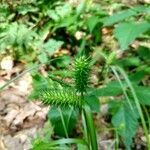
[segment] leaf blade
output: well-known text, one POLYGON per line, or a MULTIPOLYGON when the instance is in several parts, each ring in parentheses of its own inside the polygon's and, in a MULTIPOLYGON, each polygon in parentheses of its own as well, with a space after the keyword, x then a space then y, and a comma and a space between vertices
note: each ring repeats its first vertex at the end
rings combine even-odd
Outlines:
MULTIPOLYGON (((112 123, 115 127, 117 129, 117 133, 123 138, 124 143, 126 147, 126 149, 130 150, 132 148, 130 148, 132 143, 132 139, 134 136, 136 132, 138 126, 138 122, 137 117, 138 119, 138 113, 134 114, 132 110, 131 112, 130 106, 126 103, 124 103, 119 109, 113 117, 112 119, 112 123)), ((134 106, 134 111, 138 111, 137 110, 134 106)))
POLYGON ((126 50, 131 43, 139 36, 143 33, 149 30, 147 29, 150 29, 150 23, 144 22, 142 23, 121 23, 116 27, 114 31, 114 35, 118 41, 121 48, 121 50, 126 50))

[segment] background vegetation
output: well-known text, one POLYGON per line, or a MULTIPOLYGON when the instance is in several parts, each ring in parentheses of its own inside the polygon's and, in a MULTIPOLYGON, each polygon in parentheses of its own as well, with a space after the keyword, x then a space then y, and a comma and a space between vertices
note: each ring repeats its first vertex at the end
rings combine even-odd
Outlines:
MULTIPOLYGON (((132 5, 127 5, 121 2, 103 0, 105 1, 80 0, 82 1, 44 0, 31 0, 29 1, 1 1, 0 8, 0 57, 1 63, 6 56, 10 56, 14 61, 15 65, 20 63, 26 68, 25 72, 30 72, 32 76, 33 84, 32 82, 33 89, 28 98, 36 100, 41 99, 41 90, 45 90, 54 87, 61 90, 64 86, 71 90, 72 80, 72 71, 74 59, 82 55, 90 56, 91 62, 91 74, 85 98, 87 104, 93 112, 97 133, 97 141, 99 145, 102 133, 109 132, 109 135, 112 140, 111 146, 106 148, 115 149, 136 149, 139 144, 136 140, 140 128, 142 128, 142 134, 145 138, 144 144, 139 145, 144 148, 150 149, 150 142, 149 138, 150 122, 149 112, 150 100, 150 47, 149 43, 150 29, 150 6, 147 2, 136 3, 132 5), (103 105, 107 106, 106 114, 103 114, 103 105), (40 67, 46 72, 46 76, 41 72, 40 67), (102 124, 102 120, 106 121, 106 125, 102 124)), ((49 110, 48 119, 51 123, 48 127, 44 127, 43 132, 39 134, 33 143, 33 149, 37 150, 60 149, 74 148, 85 149, 85 143, 79 140, 67 141, 63 138, 82 138, 84 132, 79 128, 81 117, 79 111, 70 106, 66 107, 58 108, 54 106, 49 110), (54 131, 52 133, 52 126, 54 131)), ((2 91, 10 83, 20 77, 20 74, 10 80, 0 88, 2 91)), ((80 90, 85 88, 81 85, 80 90)))

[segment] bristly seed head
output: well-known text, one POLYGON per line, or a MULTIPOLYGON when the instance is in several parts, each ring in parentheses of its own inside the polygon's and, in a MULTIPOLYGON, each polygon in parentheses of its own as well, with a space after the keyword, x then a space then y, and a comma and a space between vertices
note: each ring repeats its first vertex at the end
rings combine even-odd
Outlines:
POLYGON ((42 90, 41 93, 40 97, 43 102, 44 103, 50 105, 64 106, 67 105, 67 106, 70 105, 77 107, 80 107, 81 105, 81 97, 78 95, 77 95, 75 91, 70 89, 61 89, 63 90, 57 89, 45 89, 47 90, 42 90))
POLYGON ((82 56, 80 57, 75 59, 74 66, 74 68, 73 73, 74 73, 75 89, 74 88, 70 88, 64 87, 61 89, 55 89, 55 87, 51 89, 40 90, 40 96, 39 96, 43 103, 47 104, 48 105, 66 106, 69 105, 76 107, 81 107, 83 103, 83 99, 82 94, 87 91, 86 90, 88 86, 89 77, 90 73, 90 59, 84 56, 82 56))
POLYGON ((89 77, 90 73, 90 59, 85 57, 86 56, 82 56, 80 57, 75 59, 74 68, 74 76, 75 84, 77 91, 81 93, 86 92, 86 90, 88 86, 89 77))

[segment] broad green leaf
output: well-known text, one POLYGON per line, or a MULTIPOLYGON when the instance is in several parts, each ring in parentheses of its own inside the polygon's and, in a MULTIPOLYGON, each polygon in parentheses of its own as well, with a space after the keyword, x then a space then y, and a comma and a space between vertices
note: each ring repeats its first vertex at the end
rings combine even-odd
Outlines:
MULTIPOLYGON (((70 136, 72 132, 72 131, 74 128, 76 124, 78 114, 77 111, 74 110, 68 107, 63 107, 61 108, 63 116, 63 117, 67 131, 70 136)), ((60 112, 56 107, 54 107, 51 109, 50 110, 48 114, 48 117, 54 127, 54 131, 57 135, 64 136, 65 136, 65 133, 61 117, 60 112)))
POLYGON ((138 49, 138 53, 140 57, 146 61, 150 62, 150 48, 142 46, 141 45, 138 49))
POLYGON ((56 9, 56 14, 57 14, 61 17, 59 18, 64 18, 65 16, 69 16, 67 15, 71 13, 71 9, 72 9, 70 4, 69 3, 65 3, 64 5, 56 7, 55 11, 56 9))
POLYGON ((86 146, 82 144, 77 144, 77 149, 79 150, 83 150, 87 149, 87 146, 86 146))
POLYGON ((136 6, 132 8, 131 9, 136 11, 140 13, 144 13, 149 14, 150 12, 150 6, 146 5, 148 6, 144 5, 146 6, 142 5, 138 5, 140 6, 136 6))
POLYGON ((82 12, 83 14, 84 9, 85 10, 87 2, 88 1, 84 0, 82 1, 81 1, 76 10, 76 15, 79 16, 82 12))
POLYGON ((62 4, 55 7, 55 9, 53 9, 47 10, 47 12, 48 16, 54 20, 55 22, 59 22, 62 18, 63 19, 68 16, 71 12, 71 5, 69 3, 65 3, 63 4, 62 2, 62 4))
POLYGON ((116 129, 118 134, 121 136, 125 145, 127 150, 131 150, 132 139, 135 135, 138 125, 138 117, 137 113, 138 114, 136 109, 133 110, 136 112, 131 111, 131 110, 128 104, 127 103, 123 103, 125 104, 121 105, 119 109, 116 113, 112 118, 112 123, 116 129))
POLYGON ((118 64, 124 67, 133 66, 139 66, 141 63, 140 58, 138 57, 129 56, 129 57, 122 58, 121 60, 118 60, 118 64))
POLYGON ((30 29, 25 25, 20 23, 15 22, 13 23, 12 23, 8 25, 6 25, 5 30, 3 30, 0 36, 0 48, 5 49, 9 47, 16 47, 18 51, 17 50, 16 55, 20 53, 21 54, 23 55, 25 52, 29 51, 29 48, 31 51, 31 44, 33 41, 33 40, 37 35, 34 31, 30 29), (27 51, 24 51, 25 50, 27 51))
POLYGON ((98 98, 94 95, 87 95, 86 97, 85 95, 85 100, 90 107, 93 112, 99 112, 100 108, 100 103, 98 98))
POLYGON ((129 77, 130 81, 132 81, 132 83, 138 83, 145 77, 146 73, 144 70, 140 70, 142 71, 138 71, 134 73, 132 73, 129 77))
POLYGON ((112 115, 116 114, 120 107, 122 107, 123 103, 123 100, 111 100, 113 101, 109 101, 108 106, 108 112, 112 115))
POLYGON ((77 22, 77 17, 74 15, 75 16, 71 15, 69 16, 67 16, 61 20, 60 20, 56 26, 56 28, 60 28, 67 27, 68 28, 76 22, 77 22))
POLYGON ((56 13, 54 10, 49 10, 48 12, 48 16, 55 21, 59 21, 60 19, 59 15, 57 14, 56 13))
POLYGON ((57 50, 62 46, 63 42, 61 41, 57 41, 53 39, 51 39, 47 41, 44 45, 44 49, 51 55, 56 51, 54 50, 57 50))
POLYGON ((144 22, 142 23, 122 23, 117 26, 114 31, 114 34, 115 36, 119 42, 121 49, 122 50, 126 50, 131 43, 139 36, 143 33, 149 30, 150 28, 150 23, 144 22))
POLYGON ((49 86, 48 82, 49 83, 47 79, 43 76, 39 74, 36 74, 32 76, 32 81, 33 79, 32 85, 33 89, 31 93, 28 98, 31 99, 38 99, 40 95, 41 94, 37 91, 40 89, 44 89, 43 90, 48 88, 48 84, 49 86))
POLYGON ((48 57, 46 53, 42 52, 38 57, 39 61, 42 63, 47 63, 48 61, 48 57))
POLYGON ((146 105, 150 106, 150 87, 139 86, 135 86, 134 88, 140 103, 146 105))
POLYGON ((115 14, 113 14, 113 15, 109 17, 104 20, 104 26, 110 26, 123 20, 128 18, 132 16, 134 16, 138 13, 136 11, 128 9, 129 10, 124 10, 115 14))
POLYGON ((1 4, 0 7, 0 20, 1 22, 6 21, 6 18, 7 20, 10 13, 8 5, 4 4, 1 4))
POLYGON ((38 11, 38 8, 31 6, 33 5, 23 4, 25 5, 20 5, 15 9, 17 10, 19 14, 25 15, 30 12, 33 12, 31 13, 36 12, 38 11))
POLYGON ((67 55, 63 55, 65 56, 61 56, 56 62, 57 66, 61 68, 67 68, 65 67, 69 65, 71 61, 71 57, 67 55))
MULTIPOLYGON (((122 90, 120 85, 117 81, 113 81, 109 83, 108 83, 105 87, 97 89, 90 90, 89 93, 93 95, 100 96, 116 96, 120 94, 122 94, 122 90)), ((126 86, 125 84, 124 86, 126 86)))
POLYGON ((54 89, 54 86, 57 90, 58 89, 62 90, 62 86, 57 82, 51 80, 51 78, 47 77, 47 78, 43 76, 38 73, 34 74, 32 77, 33 80, 32 85, 33 89, 30 95, 29 94, 29 99, 39 99, 41 92, 41 90, 54 89))
POLYGON ((26 25, 22 24, 18 24, 17 28, 17 32, 16 41, 15 41, 18 46, 20 46, 24 47, 22 46, 29 47, 28 45, 31 44, 34 38, 34 36, 35 38, 37 34, 32 30, 27 27, 26 25))
POLYGON ((135 16, 140 14, 138 13, 146 13, 146 14, 150 13, 150 6, 144 6, 138 5, 140 6, 136 6, 129 9, 123 10, 117 13, 113 14, 113 15, 108 17, 105 19, 104 20, 104 26, 110 26, 116 23, 118 23, 126 19, 130 19, 128 18, 135 16))
POLYGON ((2 47, 3 48, 7 48, 9 46, 14 44, 16 40, 17 34, 18 30, 17 32, 18 28, 18 24, 15 22, 15 23, 10 24, 12 25, 6 25, 5 30, 2 31, 0 37, 0 49, 2 47))

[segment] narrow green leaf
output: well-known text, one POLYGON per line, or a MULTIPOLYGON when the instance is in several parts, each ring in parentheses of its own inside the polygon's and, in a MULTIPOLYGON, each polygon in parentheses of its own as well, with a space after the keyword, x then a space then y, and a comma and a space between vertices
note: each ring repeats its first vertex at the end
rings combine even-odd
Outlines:
POLYGON ((67 138, 65 139, 61 139, 53 141, 47 141, 39 139, 35 141, 34 141, 33 145, 32 150, 69 150, 69 147, 66 146, 66 144, 80 144, 85 146, 85 149, 87 144, 84 140, 80 139, 74 138, 67 138))
POLYGON ((84 140, 75 138, 65 138, 67 139, 62 139, 54 141, 53 140, 50 144, 51 146, 54 145, 69 144, 79 144, 86 145, 87 144, 84 140))
POLYGON ((98 17, 94 16, 90 16, 92 17, 88 18, 87 23, 87 25, 89 29, 89 30, 91 34, 93 30, 100 21, 98 17))

